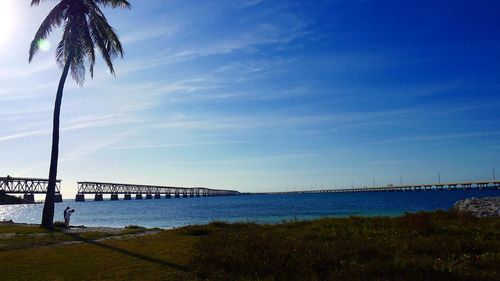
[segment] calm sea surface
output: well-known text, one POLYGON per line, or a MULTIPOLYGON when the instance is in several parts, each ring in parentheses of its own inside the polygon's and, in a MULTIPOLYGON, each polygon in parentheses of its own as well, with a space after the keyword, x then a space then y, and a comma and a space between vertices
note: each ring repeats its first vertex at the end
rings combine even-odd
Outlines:
MULTIPOLYGON (((70 206, 76 210, 71 219, 71 225, 123 227, 129 225, 136 225, 151 227, 169 228, 194 224, 204 224, 215 220, 231 222, 240 221, 248 221, 260 223, 272 223, 295 219, 304 220, 322 217, 366 216, 387 215, 399 215, 405 212, 411 212, 427 210, 449 209, 458 200, 471 197, 500 196, 500 190, 472 190, 466 191, 388 192, 358 193, 314 194, 233 196, 229 197, 183 198, 120 201, 82 202, 77 202, 66 200, 62 203, 57 203, 55 220, 63 221, 62 213, 65 206, 70 206)), ((40 223, 43 204, 33 204, 31 205, 18 205, 0 206, 0 220, 11 220, 24 223, 40 223)))

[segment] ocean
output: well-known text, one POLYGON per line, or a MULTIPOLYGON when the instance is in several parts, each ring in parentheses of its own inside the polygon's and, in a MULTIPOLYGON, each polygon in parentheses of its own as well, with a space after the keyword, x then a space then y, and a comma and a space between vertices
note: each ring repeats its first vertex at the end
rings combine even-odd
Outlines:
MULTIPOLYGON (((214 221, 239 222, 274 223, 293 220, 307 220, 324 217, 369 216, 396 216, 409 212, 443 210, 449 210, 457 200, 474 197, 500 196, 500 190, 454 190, 452 191, 388 192, 344 193, 310 194, 260 195, 249 195, 217 197, 174 198, 164 199, 104 201, 96 202, 89 200, 85 202, 76 202, 72 200, 66 200, 62 203, 56 203, 55 216, 55 221, 63 221, 63 211, 67 205, 76 210, 71 219, 71 225, 122 227, 129 225, 137 225, 147 227, 172 228, 196 224, 204 224, 214 221)), ((28 205, 6 205, 0 206, 0 220, 12 220, 19 223, 40 223, 43 204, 30 204, 28 205)))

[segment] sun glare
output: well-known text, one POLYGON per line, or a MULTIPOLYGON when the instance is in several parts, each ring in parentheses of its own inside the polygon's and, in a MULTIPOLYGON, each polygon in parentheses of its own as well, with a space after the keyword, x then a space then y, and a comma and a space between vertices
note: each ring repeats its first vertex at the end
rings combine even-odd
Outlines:
POLYGON ((48 51, 50 48, 51 47, 50 42, 44 39, 42 39, 38 41, 37 44, 40 49, 40 50, 44 51, 48 51))
POLYGON ((12 10, 12 2, 3 0, 1 1, 0 2, 0 47, 5 44, 5 43, 9 36, 13 26, 13 19, 12 15, 14 14, 12 10))

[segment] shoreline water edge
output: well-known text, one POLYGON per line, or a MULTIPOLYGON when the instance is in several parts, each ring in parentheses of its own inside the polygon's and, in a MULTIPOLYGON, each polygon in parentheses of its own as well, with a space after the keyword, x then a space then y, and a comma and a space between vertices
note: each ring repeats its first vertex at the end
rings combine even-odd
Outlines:
MULTIPOLYGON (((62 215, 65 208, 69 206, 76 210, 70 221, 73 225, 121 227, 132 225, 139 225, 149 228, 157 227, 168 229, 181 226, 206 224, 212 221, 265 223, 270 224, 284 221, 309 220, 325 217, 378 216, 397 216, 409 212, 448 210, 458 201, 474 197, 495 197, 500 196, 500 190, 466 191, 398 192, 325 194, 279 195, 261 195, 243 196, 154 199, 150 200, 90 201, 83 202, 67 201, 55 204, 55 221, 63 221, 62 215)), ((43 205, 34 205, 6 205, 0 206, 0 220, 12 220, 16 222, 39 224, 43 205)))

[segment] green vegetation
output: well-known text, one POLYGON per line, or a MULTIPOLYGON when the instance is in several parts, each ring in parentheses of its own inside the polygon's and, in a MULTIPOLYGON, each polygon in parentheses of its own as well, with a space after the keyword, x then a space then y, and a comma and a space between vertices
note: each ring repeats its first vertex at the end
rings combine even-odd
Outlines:
POLYGON ((129 225, 124 228, 129 229, 143 229, 145 228, 140 226, 134 225, 129 225))
POLYGON ((49 232, 37 227, 13 225, 0 225, 1 248, 0 253, 0 269, 4 280, 68 280, 194 280, 421 280, 500 280, 500 218, 478 219, 446 212, 408 214, 394 218, 383 217, 367 218, 356 217, 285 223, 276 225, 260 225, 249 223, 226 224, 221 222, 158 232, 143 236, 124 236, 120 239, 97 240, 104 235, 111 234, 49 232), (48 247, 38 247, 47 244, 46 238, 60 241, 78 241, 82 243, 48 247), (25 235, 39 242, 23 243, 25 235), (6 235, 14 231, 20 235, 6 235))
POLYGON ((61 221, 55 221, 53 225, 54 225, 54 227, 58 228, 62 228, 66 227, 66 226, 65 222, 61 221))
POLYGON ((213 233, 203 237, 197 245, 192 261, 193 270, 202 278, 215 280, 395 280, 500 280, 500 219, 476 219, 443 212, 409 214, 396 218, 365 218, 355 217, 344 219, 323 219, 315 221, 287 223, 273 226, 250 224, 239 224, 214 227, 213 233))
POLYGON ((59 245, 64 245, 65 243, 80 242, 84 242, 88 240, 95 240, 113 236, 117 236, 138 233, 145 231, 143 229, 134 230, 124 229, 118 232, 109 232, 93 230, 87 231, 83 231, 77 234, 65 232, 66 228, 65 226, 57 228, 53 231, 49 231, 36 225, 23 225, 8 223, 0 223, 0 251, 7 250, 16 250, 59 245))

